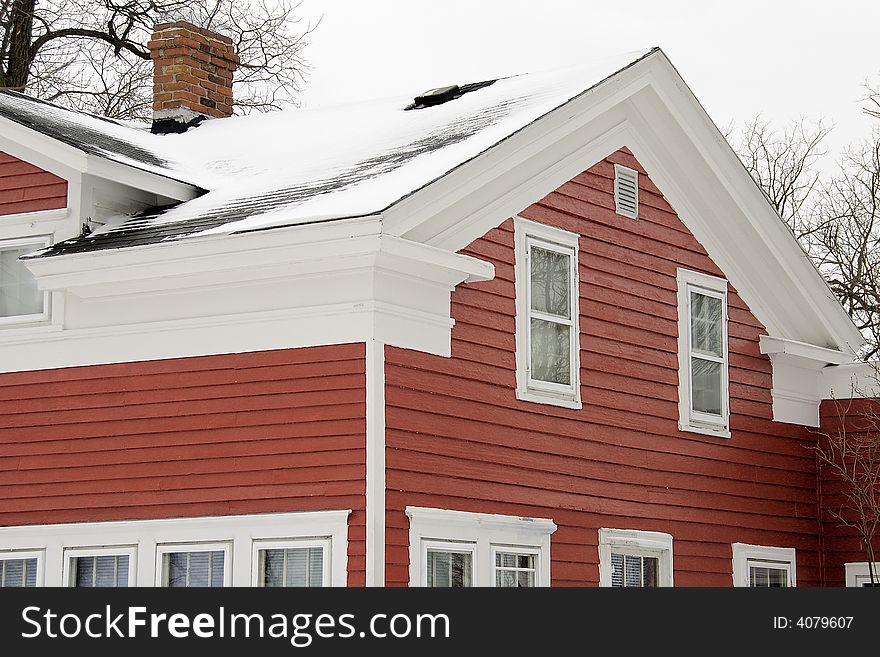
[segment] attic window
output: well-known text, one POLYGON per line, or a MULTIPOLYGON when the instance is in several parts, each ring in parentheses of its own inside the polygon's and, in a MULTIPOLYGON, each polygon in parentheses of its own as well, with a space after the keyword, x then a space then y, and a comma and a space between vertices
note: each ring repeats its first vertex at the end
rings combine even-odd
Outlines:
POLYGON ((638 172, 632 169, 616 164, 615 165, 615 178, 614 185, 615 207, 616 213, 633 219, 638 219, 638 172))
POLYGON ((489 80, 480 82, 464 84, 465 85, 453 85, 430 89, 415 97, 413 103, 404 109, 406 110, 421 109, 442 104, 458 98, 467 93, 489 86, 495 82, 495 80, 489 80))

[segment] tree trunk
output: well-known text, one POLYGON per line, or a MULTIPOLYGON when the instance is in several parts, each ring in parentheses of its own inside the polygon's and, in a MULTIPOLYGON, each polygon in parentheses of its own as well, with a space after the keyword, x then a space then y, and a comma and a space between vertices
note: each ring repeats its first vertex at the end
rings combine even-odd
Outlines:
POLYGON ((27 82, 33 57, 31 50, 33 20, 36 0, 13 0, 10 11, 8 33, 9 34, 6 71, 0 74, 0 87, 23 91, 27 82))

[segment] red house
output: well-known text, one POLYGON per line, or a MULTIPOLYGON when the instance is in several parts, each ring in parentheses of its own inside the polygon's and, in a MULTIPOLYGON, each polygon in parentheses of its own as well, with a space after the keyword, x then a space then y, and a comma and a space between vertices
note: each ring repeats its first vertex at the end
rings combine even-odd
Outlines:
POLYGON ((159 25, 150 46, 157 69, 154 130, 71 111, 12 92, 0 92, 0 576, 3 586, 450 586, 818 586, 860 582, 864 550, 831 517, 814 451, 819 417, 836 422, 832 398, 849 397, 861 336, 664 54, 658 48, 557 73, 511 77, 332 109, 231 118, 231 80, 237 61, 229 40, 185 23, 159 25))

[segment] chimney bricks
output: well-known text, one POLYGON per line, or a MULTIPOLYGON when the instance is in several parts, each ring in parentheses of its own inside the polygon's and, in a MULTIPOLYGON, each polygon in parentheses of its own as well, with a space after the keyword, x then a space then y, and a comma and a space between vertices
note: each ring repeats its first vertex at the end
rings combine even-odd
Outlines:
POLYGON ((156 25, 151 39, 147 45, 154 64, 153 133, 181 132, 207 118, 220 118, 232 116, 232 91, 233 75, 240 61, 230 38, 199 27, 184 21, 156 25))

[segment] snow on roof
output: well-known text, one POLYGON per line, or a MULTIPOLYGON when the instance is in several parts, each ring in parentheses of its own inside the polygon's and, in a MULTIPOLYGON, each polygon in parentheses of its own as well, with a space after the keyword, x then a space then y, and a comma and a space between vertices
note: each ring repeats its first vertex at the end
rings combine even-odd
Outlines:
POLYGON ((72 112, 12 94, 11 101, 0 93, 0 114, 69 143, 71 132, 79 136, 73 145, 118 161, 193 183, 208 193, 170 208, 155 208, 139 216, 119 218, 85 237, 61 242, 36 256, 149 244, 203 235, 231 233, 377 214, 476 156, 619 71, 652 53, 653 49, 620 55, 586 66, 508 77, 480 87, 444 104, 409 110, 420 89, 406 96, 315 110, 294 109, 264 114, 209 120, 183 134, 154 135, 117 122, 72 112), (9 116, 9 105, 18 117, 9 116))

